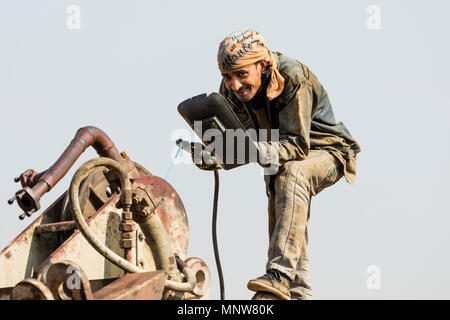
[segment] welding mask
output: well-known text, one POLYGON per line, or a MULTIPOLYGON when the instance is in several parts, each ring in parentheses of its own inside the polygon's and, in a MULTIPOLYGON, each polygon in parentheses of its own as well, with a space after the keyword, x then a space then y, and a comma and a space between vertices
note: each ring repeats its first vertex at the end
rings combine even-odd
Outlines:
POLYGON ((194 131, 204 144, 204 150, 212 154, 222 166, 226 170, 234 168, 250 162, 256 162, 256 158, 257 150, 253 142, 256 138, 247 132, 239 119, 233 109, 233 102, 220 94, 215 92, 210 94, 203 94, 195 96, 182 102, 178 107, 178 111, 194 131))

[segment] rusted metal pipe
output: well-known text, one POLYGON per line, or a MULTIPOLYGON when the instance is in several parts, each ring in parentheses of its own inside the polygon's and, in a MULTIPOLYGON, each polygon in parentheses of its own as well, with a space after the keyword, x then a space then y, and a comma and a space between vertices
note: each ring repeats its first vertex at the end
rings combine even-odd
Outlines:
POLYGON ((100 129, 92 126, 88 126, 78 130, 74 138, 59 159, 46 171, 40 175, 37 183, 44 182, 48 187, 48 191, 64 176, 83 152, 90 146, 92 146, 100 157, 106 157, 114 160, 120 163, 122 160, 121 156, 111 139, 100 129))
POLYGON ((46 224, 40 225, 35 228, 35 232, 38 234, 51 233, 60 232, 71 231, 77 228, 76 222, 74 221, 65 221, 67 222, 62 222, 46 224))
POLYGON ((40 174, 31 169, 24 172, 19 178, 15 178, 14 181, 21 182, 23 189, 19 190, 12 199, 7 202, 11 204, 16 200, 25 213, 20 216, 22 220, 25 216, 29 216, 40 208, 40 199, 45 193, 49 191, 62 179, 82 153, 90 146, 94 148, 100 157, 104 157, 112 159, 120 163, 124 161, 111 139, 100 129, 92 126, 88 126, 79 129, 70 144, 56 162, 48 169, 40 174))
MULTIPOLYGON (((165 287, 168 290, 183 292, 192 292, 196 285, 196 278, 193 272, 175 252, 169 237, 158 214, 154 210, 154 208, 144 206, 143 208, 137 209, 133 218, 139 225, 141 230, 145 236, 145 240, 150 247, 154 258, 157 269, 161 269, 167 272, 168 276, 165 287), (181 278, 178 272, 180 270, 186 278, 186 282, 181 282, 181 278)), ((136 207, 138 202, 145 198, 142 191, 132 197, 136 207)), ((153 201, 144 201, 147 205, 153 201)))
POLYGON ((174 279, 179 280, 178 270, 172 244, 160 218, 155 212, 153 212, 144 218, 139 219, 135 217, 135 221, 139 223, 141 230, 145 236, 145 240, 149 246, 151 248, 157 269, 164 269, 168 274, 169 280, 174 279))

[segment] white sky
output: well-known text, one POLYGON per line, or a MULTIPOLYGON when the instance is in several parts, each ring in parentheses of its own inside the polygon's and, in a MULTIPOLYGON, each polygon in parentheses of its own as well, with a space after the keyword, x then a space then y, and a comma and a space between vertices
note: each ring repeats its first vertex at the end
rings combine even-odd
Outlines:
MULTIPOLYGON (((105 131, 117 146, 156 175, 164 177, 169 166, 174 145, 171 134, 178 129, 190 129, 175 109, 182 100, 201 93, 217 91, 220 80, 216 59, 218 44, 230 32, 247 26, 259 30, 272 50, 282 52, 305 63, 318 77, 329 94, 337 120, 342 121, 361 145, 356 182, 352 187, 342 180, 313 199, 309 229, 310 237, 309 251, 315 299, 449 299, 450 274, 448 181, 450 101, 447 93, 450 82, 449 3, 444 1, 233 1, 60 1, 15 1, 0 2, 0 144, 2 155, 0 177, 0 207, 2 218, 0 225, 0 249, 5 246, 33 219, 18 220, 18 205, 8 206, 7 201, 19 187, 11 180, 29 167, 41 171, 48 168, 60 155, 80 127, 93 124, 105 131), (81 30, 69 30, 66 25, 68 5, 78 5, 81 10, 81 30), (369 265, 379 266, 381 273, 381 289, 370 291, 366 285, 369 265), (372 30, 367 27, 369 5, 380 7, 381 29, 372 30)), ((253 294, 246 289, 246 281, 264 273, 267 250, 267 206, 263 179, 256 164, 221 173, 218 225, 219 243, 228 299, 249 299, 253 294)), ((211 298, 218 299, 219 292, 211 240, 211 223, 213 191, 213 175, 186 164, 174 166, 168 178, 182 198, 188 214, 190 226, 189 256, 197 256, 207 261, 213 276, 211 298)), ((74 169, 40 202, 45 209, 67 188, 74 169)), ((75 169, 96 154, 90 149, 76 162, 75 169)))

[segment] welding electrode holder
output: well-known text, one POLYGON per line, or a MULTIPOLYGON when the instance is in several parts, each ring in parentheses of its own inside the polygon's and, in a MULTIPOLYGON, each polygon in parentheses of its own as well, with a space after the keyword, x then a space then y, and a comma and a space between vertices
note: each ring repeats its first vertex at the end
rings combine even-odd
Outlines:
POLYGON ((197 165, 204 166, 202 165, 211 166, 215 165, 221 167, 217 159, 212 153, 205 149, 205 147, 202 143, 196 142, 190 142, 180 139, 176 140, 176 145, 180 147, 185 151, 190 153, 195 164, 197 165), (197 163, 196 159, 201 160, 201 163, 197 163))

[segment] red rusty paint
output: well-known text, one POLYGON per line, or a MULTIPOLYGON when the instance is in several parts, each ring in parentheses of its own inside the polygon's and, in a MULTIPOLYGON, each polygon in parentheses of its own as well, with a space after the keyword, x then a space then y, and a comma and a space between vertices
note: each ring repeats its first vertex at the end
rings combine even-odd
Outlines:
POLYGON ((64 194, 58 198, 52 205, 41 214, 17 236, 0 252, 0 255, 4 254, 8 251, 13 247, 17 247, 23 244, 27 245, 29 241, 28 235, 32 235, 35 227, 43 223, 48 223, 55 222, 56 218, 59 214, 59 212, 64 196, 64 194))
POLYGON ((133 252, 131 248, 124 248, 124 259, 131 263, 133 263, 133 252))
POLYGON ((206 264, 202 259, 195 257, 190 258, 186 259, 185 263, 189 266, 197 277, 198 273, 203 273, 203 279, 199 282, 197 282, 196 286, 193 291, 196 295, 209 297, 209 291, 211 279, 211 274, 209 269, 206 264))
POLYGON ((23 242, 27 242, 28 238, 27 237, 27 233, 30 232, 30 229, 34 229, 36 225, 40 224, 40 220, 42 219, 43 214, 40 216, 31 224, 23 231, 12 241, 2 250, 2 253, 12 247, 13 245, 16 246, 20 245, 23 242))
POLYGON ((121 277, 117 280, 106 286, 94 293, 94 299, 99 300, 160 300, 164 289, 166 273, 162 271, 154 271, 150 272, 127 274, 121 277))
POLYGON ((186 255, 188 244, 188 221, 184 206, 177 192, 168 182, 161 178, 156 176, 145 176, 135 180, 135 183, 150 186, 149 195, 156 207, 155 211, 158 215, 172 242, 176 251, 179 255, 184 257, 186 255))
MULTIPOLYGON (((39 217, 35 219, 32 224, 31 224, 24 230, 5 247, 0 253, 0 255, 6 255, 9 250, 14 247, 19 247, 23 243, 27 244, 28 242, 28 234, 33 232, 34 228, 41 223, 41 221, 43 217, 46 212, 42 213, 39 217)), ((8 258, 7 256, 8 260, 11 256, 10 252, 8 258)))

